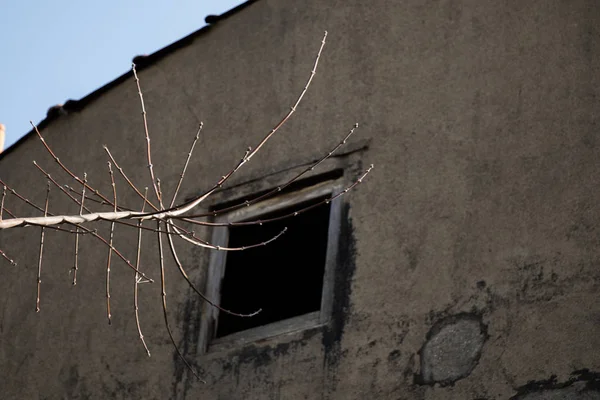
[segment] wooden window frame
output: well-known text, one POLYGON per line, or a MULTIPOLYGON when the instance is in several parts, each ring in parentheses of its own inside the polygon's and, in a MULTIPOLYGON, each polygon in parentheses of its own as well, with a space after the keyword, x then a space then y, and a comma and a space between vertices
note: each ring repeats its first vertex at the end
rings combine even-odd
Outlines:
MULTIPOLYGON (((220 310, 206 303, 203 306, 198 347, 202 353, 209 353, 223 351, 257 341, 312 328, 324 325, 330 320, 333 300, 333 289, 341 221, 342 203, 342 196, 330 202, 328 233, 320 310, 234 333, 215 339, 216 327, 220 310)), ((341 179, 324 182, 251 205, 239 209, 220 217, 215 218, 215 222, 231 222, 247 220, 318 198, 335 195, 343 189, 341 179)), ((210 256, 206 283, 205 293, 214 303, 219 304, 221 295, 220 290, 225 271, 227 251, 212 251, 210 256)), ((226 246, 229 238, 229 227, 218 227, 213 230, 211 243, 221 246, 226 246)))

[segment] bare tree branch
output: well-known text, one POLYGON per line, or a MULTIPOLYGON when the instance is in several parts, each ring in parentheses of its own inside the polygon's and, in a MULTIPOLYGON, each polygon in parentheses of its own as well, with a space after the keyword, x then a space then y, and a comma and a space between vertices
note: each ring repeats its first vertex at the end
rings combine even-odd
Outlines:
MULTIPOLYGON (((240 317, 254 317, 261 309, 248 314, 238 313, 220 306, 220 300, 208 298, 190 278, 175 246, 177 238, 188 244, 219 251, 241 251, 270 244, 286 232, 287 227, 268 240, 235 247, 212 243, 199 237, 189 229, 190 224, 204 226, 208 228, 262 224, 295 217, 311 209, 333 201, 356 187, 372 171, 372 165, 357 179, 343 190, 309 206, 299 208, 288 214, 276 217, 238 222, 211 222, 204 219, 213 217, 272 198, 308 173, 318 167, 344 145, 358 127, 354 125, 343 139, 336 144, 328 153, 317 159, 286 182, 262 194, 238 204, 205 213, 198 212, 197 207, 217 190, 225 185, 229 179, 256 155, 263 147, 286 123, 297 110, 313 80, 326 42, 327 32, 325 32, 308 78, 289 110, 258 142, 254 148, 248 147, 237 163, 210 188, 188 201, 176 203, 182 184, 203 128, 203 122, 199 125, 188 152, 170 201, 166 200, 152 162, 152 152, 147 113, 140 80, 134 63, 132 69, 141 108, 144 135, 146 142, 146 158, 149 175, 156 200, 155 204, 148 199, 148 186, 143 194, 127 175, 105 145, 104 149, 109 159, 107 163, 112 190, 112 200, 91 186, 85 172, 82 179, 77 176, 61 161, 42 135, 37 126, 30 122, 45 149, 61 170, 80 185, 81 189, 59 184, 50 174, 34 161, 35 167, 44 175, 48 182, 44 207, 37 205, 0 180, 3 189, 0 201, 0 230, 32 226, 41 228, 37 276, 36 311, 40 311, 41 278, 45 230, 50 229, 75 234, 75 241, 72 285, 76 285, 80 258, 80 235, 91 235, 107 248, 105 291, 108 324, 112 323, 111 304, 111 270, 113 254, 124 262, 134 273, 133 304, 138 336, 148 356, 150 352, 142 332, 139 311, 139 283, 155 282, 143 272, 141 264, 142 247, 142 231, 151 231, 156 234, 160 275, 162 308, 165 327, 174 348, 179 357, 196 378, 201 379, 181 350, 174 337, 168 318, 165 272, 164 241, 166 236, 171 256, 180 274, 194 292, 204 301, 221 312, 240 317), (115 223, 137 231, 137 242, 135 266, 115 246, 115 223), (53 215, 49 210, 50 184, 55 186, 80 208, 78 214, 53 215), (119 205, 113 165, 127 184, 143 202, 140 208, 132 209, 119 205), (18 217, 6 208, 5 204, 12 196, 41 212, 44 216, 18 217), (110 229, 108 239, 100 235, 97 230, 87 227, 92 222, 108 222, 110 229), (111 211, 91 211, 98 205, 111 207, 111 211), (144 221, 154 221, 156 228, 144 226, 144 221), (10 218, 4 218, 5 212, 10 218), (65 225, 74 229, 65 229, 65 225)), ((0 249, 0 256, 13 265, 17 263, 0 249)))
MULTIPOLYGON (((41 283, 41 279, 42 261, 44 245, 45 227, 41 226, 41 231, 40 245, 38 265, 37 284, 36 311, 36 312, 40 312, 40 299, 41 283)), ((48 212, 49 197, 50 191, 50 182, 48 182, 44 212, 44 216, 47 216, 48 212)))
MULTIPOLYGON (((79 247, 80 229, 78 226, 76 229, 75 253, 74 257, 73 278, 72 285, 76 285, 77 281, 78 263, 79 247)), ((87 175, 84 171, 84 177, 83 179, 84 183, 82 186, 82 190, 80 206, 80 210, 79 214, 82 215, 84 210, 85 190, 85 184, 87 181, 87 175)))
MULTIPOLYGON (((114 221, 111 221, 109 243, 110 247, 108 253, 107 261, 106 280, 106 289, 107 311, 107 315, 109 326, 111 323, 110 293, 110 272, 111 262, 114 234, 114 227, 115 225, 114 221)), ((116 187, 112 167, 110 161, 107 164, 110 176, 113 193, 113 199, 114 211, 117 212, 117 200, 116 187)))
MULTIPOLYGON (((139 317, 138 294, 138 288, 140 281, 140 275, 138 271, 136 271, 134 279, 134 307, 136 323, 137 328, 139 337, 147 353, 148 357, 152 356, 151 355, 142 333, 139 317)), ((139 271, 140 266, 142 242, 142 231, 141 227, 143 222, 139 220, 137 223, 140 228, 138 231, 137 247, 136 260, 136 267, 139 271)), ((146 200, 148 189, 146 186, 144 196, 144 201, 142 207, 142 213, 144 210, 144 208, 147 202, 146 200)))

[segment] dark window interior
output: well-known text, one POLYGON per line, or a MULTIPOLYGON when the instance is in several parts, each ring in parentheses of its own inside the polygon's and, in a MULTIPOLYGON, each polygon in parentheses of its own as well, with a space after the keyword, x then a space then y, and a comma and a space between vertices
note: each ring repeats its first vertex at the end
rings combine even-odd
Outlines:
MULTIPOLYGON (((228 252, 224 276, 221 286, 221 306, 238 313, 250 313, 262 308, 258 315, 248 318, 233 316, 223 312, 219 313, 216 337, 221 337, 237 332, 320 310, 329 224, 330 204, 323 204, 296 216, 279 221, 258 225, 231 227, 229 235, 229 247, 238 247, 267 240, 281 231, 285 227, 289 228, 284 235, 267 245, 242 251, 228 252)), ((252 219, 263 219, 283 215, 323 200, 319 198, 252 219)))

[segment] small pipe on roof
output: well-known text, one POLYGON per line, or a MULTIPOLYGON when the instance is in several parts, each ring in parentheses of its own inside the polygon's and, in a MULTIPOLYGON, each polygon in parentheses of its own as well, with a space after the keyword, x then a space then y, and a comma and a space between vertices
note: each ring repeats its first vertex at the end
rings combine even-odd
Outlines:
POLYGON ((4 150, 5 136, 5 132, 6 130, 5 125, 4 125, 0 123, 0 153, 4 150))

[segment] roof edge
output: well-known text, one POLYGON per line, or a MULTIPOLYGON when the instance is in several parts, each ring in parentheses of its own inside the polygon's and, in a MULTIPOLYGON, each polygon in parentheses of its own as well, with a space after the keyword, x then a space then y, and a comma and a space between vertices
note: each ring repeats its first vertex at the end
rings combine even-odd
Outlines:
MULTIPOLYGON (((259 0, 247 0, 247 1, 219 15, 210 15, 206 16, 205 21, 206 25, 184 37, 164 47, 149 55, 139 55, 134 57, 132 61, 136 66, 136 70, 140 71, 150 66, 174 52, 191 44, 198 37, 209 32, 214 25, 222 21, 235 14, 259 0)), ((130 70, 78 100, 69 99, 63 104, 53 106, 48 109, 46 117, 36 125, 41 130, 46 127, 53 121, 72 112, 80 112, 89 104, 108 91, 127 80, 133 78, 133 72, 130 70)), ((0 162, 7 154, 11 153, 31 136, 36 132, 32 129, 0 154, 0 162)))

